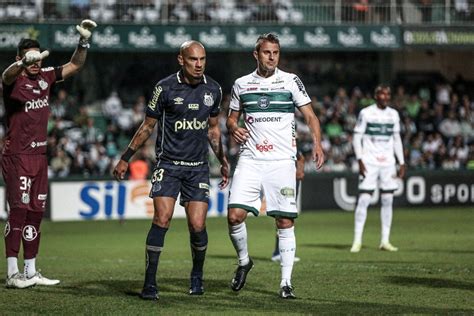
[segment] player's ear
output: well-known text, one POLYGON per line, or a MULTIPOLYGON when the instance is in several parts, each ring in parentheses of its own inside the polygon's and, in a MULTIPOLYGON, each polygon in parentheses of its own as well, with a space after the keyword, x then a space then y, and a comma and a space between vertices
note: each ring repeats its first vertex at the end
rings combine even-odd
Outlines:
POLYGON ((183 66, 184 64, 184 60, 182 55, 180 54, 179 53, 177 60, 178 58, 178 62, 180 66, 183 66))
POLYGON ((258 53, 255 49, 253 52, 254 59, 255 58, 257 61, 258 59, 258 53))

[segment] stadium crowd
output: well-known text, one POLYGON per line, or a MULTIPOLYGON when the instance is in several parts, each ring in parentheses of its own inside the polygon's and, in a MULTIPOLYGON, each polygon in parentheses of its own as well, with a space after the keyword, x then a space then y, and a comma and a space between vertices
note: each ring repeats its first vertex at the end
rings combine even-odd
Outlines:
POLYGON ((373 23, 383 22, 438 23, 446 19, 445 6, 449 5, 450 17, 452 21, 470 21, 474 20, 473 3, 468 0, 455 0, 448 4, 444 1, 436 0, 396 0, 395 2, 378 0, 360 0, 322 1, 317 2, 293 0, 193 0, 77 0, 12 0, 0 2, 0 19, 4 21, 52 21, 77 19, 87 16, 101 23, 108 22, 156 23, 161 21, 185 23, 190 22, 196 22, 241 23, 255 21, 263 22, 267 21, 283 23, 303 23, 309 19, 313 22, 330 22, 336 20, 336 12, 341 12, 340 21, 363 23, 368 22, 373 23), (341 5, 339 9, 335 9, 337 5, 341 5), (395 11, 391 10, 393 4, 395 11))
MULTIPOLYGON (((120 150, 126 146, 143 119, 146 101, 144 96, 139 96, 133 104, 125 104, 116 91, 112 92, 108 98, 90 105, 81 105, 63 89, 59 89, 50 103, 51 115, 48 126, 48 153, 50 177, 77 176, 81 177, 102 176, 109 176, 114 165, 120 156, 120 150)), ((408 93, 409 88, 402 85, 395 87, 392 93, 392 106, 400 112, 402 134, 406 160, 409 169, 414 170, 424 169, 433 170, 474 170, 474 100, 470 97, 462 84, 446 84, 437 84, 434 92, 424 88, 408 93)), ((357 119, 358 112, 364 107, 374 102, 372 91, 362 91, 358 86, 349 91, 343 87, 339 87, 333 95, 328 94, 319 98, 313 97, 314 110, 320 120, 323 133, 323 145, 327 162, 319 172, 356 172, 357 166, 352 145, 352 131, 357 119)), ((134 163, 137 162, 137 174, 147 174, 155 160, 154 136, 148 142, 135 157, 130 166, 132 177, 136 177, 134 163), (143 171, 143 161, 147 162, 148 170, 143 171)), ((316 172, 314 165, 311 161, 311 138, 308 128, 303 122, 297 122, 297 131, 301 150, 307 159, 306 172, 316 172)), ((238 151, 238 146, 228 137, 225 124, 230 96, 224 95, 220 120, 227 152, 233 167, 238 151)), ((219 165, 210 154, 211 173, 215 175, 219 175, 219 165)), ((0 121, 4 121, 4 109, 3 104, 0 108, 0 121)), ((4 136, 3 123, 0 129, 0 138, 4 136)), ((298 121, 302 118, 296 110, 298 121)))

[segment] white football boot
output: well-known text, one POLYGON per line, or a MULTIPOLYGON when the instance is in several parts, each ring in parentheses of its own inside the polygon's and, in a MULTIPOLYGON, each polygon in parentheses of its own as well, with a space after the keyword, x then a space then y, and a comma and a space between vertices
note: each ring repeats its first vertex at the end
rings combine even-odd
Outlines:
POLYGON ((392 245, 392 244, 388 242, 386 243, 381 243, 379 247, 380 250, 388 251, 390 252, 394 252, 398 251, 398 248, 392 245))
POLYGON ((36 285, 45 286, 51 286, 56 285, 60 283, 60 280, 54 279, 49 279, 41 275, 39 271, 37 271, 33 277, 27 279, 30 280, 34 280, 36 285))
POLYGON ((36 281, 34 280, 25 278, 24 274, 18 273, 16 273, 11 276, 6 278, 5 286, 8 288, 14 288, 21 289, 30 287, 36 285, 36 281))
POLYGON ((353 243, 351 248, 350 251, 352 253, 356 253, 360 252, 362 245, 361 243, 353 243))

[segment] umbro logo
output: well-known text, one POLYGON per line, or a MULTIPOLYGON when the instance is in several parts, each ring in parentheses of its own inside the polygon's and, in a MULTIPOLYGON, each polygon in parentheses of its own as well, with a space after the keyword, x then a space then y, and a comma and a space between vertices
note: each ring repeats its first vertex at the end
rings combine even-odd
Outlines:
POLYGON ((179 105, 183 104, 184 99, 180 97, 177 97, 173 99, 175 105, 179 105))

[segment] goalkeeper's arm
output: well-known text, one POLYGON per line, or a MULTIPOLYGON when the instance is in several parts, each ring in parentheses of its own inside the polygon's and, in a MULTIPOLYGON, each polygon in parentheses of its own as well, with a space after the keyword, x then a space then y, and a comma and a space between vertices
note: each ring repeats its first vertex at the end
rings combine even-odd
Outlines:
POLYGON ((97 25, 94 21, 86 19, 81 22, 81 24, 76 26, 77 31, 79 32, 80 36, 78 45, 72 56, 70 61, 66 64, 62 66, 62 78, 65 79, 77 73, 83 66, 85 62, 87 54, 87 50, 90 46, 89 41, 92 35, 92 31, 97 25))
POLYGON ((42 60, 48 56, 49 56, 49 51, 46 50, 40 53, 40 50, 31 50, 26 52, 23 58, 17 57, 17 61, 10 65, 2 74, 2 81, 7 85, 11 85, 22 72, 24 68, 42 60))

